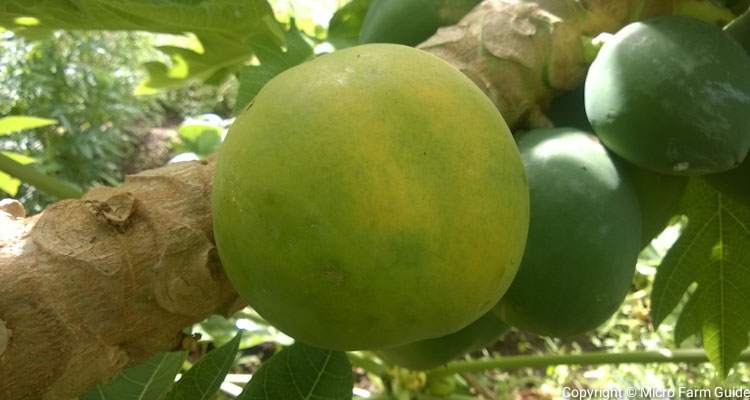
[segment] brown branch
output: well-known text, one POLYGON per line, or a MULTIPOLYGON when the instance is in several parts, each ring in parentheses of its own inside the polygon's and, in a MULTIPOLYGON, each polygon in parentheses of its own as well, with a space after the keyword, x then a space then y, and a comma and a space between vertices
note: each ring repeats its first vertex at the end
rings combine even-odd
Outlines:
MULTIPOLYGON (((209 198, 213 163, 192 162, 172 165, 131 176, 118 188, 94 188, 81 199, 61 201, 47 208, 41 215, 25 218, 17 203, 0 204, 0 400, 73 398, 96 384, 109 380, 121 369, 155 353, 180 347, 183 328, 215 313, 229 313, 241 305, 223 273, 213 243, 209 198)), ((634 17, 670 12, 671 1, 645 0, 541 0, 534 2, 486 0, 455 26, 442 29, 421 47, 451 62, 473 79, 492 98, 511 127, 548 125, 541 110, 558 91, 573 88, 581 82, 586 67, 581 50, 581 36, 615 30, 634 17)))
POLYGON ((592 0, 586 1, 554 0, 521 1, 513 0, 485 0, 454 26, 442 28, 419 47, 448 61, 470 77, 494 102, 510 126, 523 128, 552 126, 543 111, 552 99, 562 91, 574 89, 583 82, 588 65, 584 56, 583 39, 604 32, 614 32, 631 20, 672 13, 672 1, 656 0, 592 0))
POLYGON ((0 213, 0 393, 1 399, 69 399, 82 393, 95 384, 106 381, 124 367, 135 363, 157 352, 174 349, 180 346, 183 328, 213 313, 227 313, 237 303, 237 296, 224 276, 213 243, 209 200, 213 163, 192 162, 172 165, 130 177, 118 188, 95 188, 79 200, 68 200, 55 203, 38 216, 24 219, 18 213, 0 213))

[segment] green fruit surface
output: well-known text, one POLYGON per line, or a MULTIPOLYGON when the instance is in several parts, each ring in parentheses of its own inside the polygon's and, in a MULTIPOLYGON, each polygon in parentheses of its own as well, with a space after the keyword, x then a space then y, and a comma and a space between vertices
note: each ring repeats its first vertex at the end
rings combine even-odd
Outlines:
POLYGON ((477 4, 480 0, 373 0, 369 8, 360 33, 360 43, 393 43, 414 46, 424 41, 436 32, 439 27, 456 23, 477 4))
POLYGON ((594 135, 571 128, 533 130, 519 135, 518 144, 529 180, 531 217, 527 247, 517 275, 510 288, 499 304, 500 313, 504 321, 519 329, 546 336, 563 337, 579 334, 597 327, 609 318, 618 308, 630 288, 640 247, 641 233, 640 212, 636 195, 628 180, 624 178, 616 162, 594 135))
POLYGON ((498 110, 472 82, 447 63, 423 51, 401 45, 373 44, 337 51, 283 72, 268 83, 231 127, 218 159, 212 200, 215 237, 224 268, 238 293, 267 320, 294 338, 317 347, 340 350, 385 348, 456 332, 481 316, 497 303, 515 275, 523 252, 528 226, 528 188, 520 156, 508 128, 498 110))
MULTIPOLYGON (((667 224, 677 212, 678 202, 682 196, 688 180, 688 177, 661 174, 638 167, 631 163, 624 161, 619 163, 630 181, 637 196, 641 212, 642 237, 641 244, 643 248, 665 228, 667 224)), ((559 127, 573 127, 588 132, 594 132, 585 113, 584 96, 584 88, 581 86, 574 90, 563 94, 554 99, 547 112, 548 117, 559 127)))
POLYGON ((493 309, 477 320, 459 331, 442 337, 424 340, 378 351, 377 353, 385 362, 414 370, 428 370, 444 364, 466 353, 485 347, 510 329, 508 325, 500 320, 498 313, 493 309))
POLYGON ((683 175, 701 175, 729 170, 742 162, 750 148, 750 59, 741 46, 728 35, 712 25, 688 17, 668 16, 628 25, 607 41, 589 69, 585 86, 586 112, 596 133, 609 149, 625 159, 643 168, 666 174, 683 175))

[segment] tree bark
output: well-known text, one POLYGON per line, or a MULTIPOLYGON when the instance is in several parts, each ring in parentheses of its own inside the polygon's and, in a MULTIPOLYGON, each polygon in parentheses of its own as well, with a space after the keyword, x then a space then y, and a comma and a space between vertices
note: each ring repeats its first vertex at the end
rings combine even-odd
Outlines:
POLYGON ((0 399, 71 399, 96 384, 112 378, 120 369, 144 359, 157 352, 179 348, 183 338, 182 329, 214 313, 226 314, 237 307, 238 299, 223 273, 213 242, 210 207, 212 162, 193 162, 172 165, 129 177, 123 185, 115 188, 95 187, 81 199, 57 202, 35 217, 22 218, 19 212, 0 212, 0 399))
MULTIPOLYGON (((210 203, 211 181, 214 163, 210 161, 175 164, 128 177, 123 185, 115 188, 95 187, 81 199, 56 202, 39 215, 26 218, 16 204, 6 204, 0 212, 0 399, 70 399, 111 378, 120 370, 159 352, 181 347, 184 328, 214 313, 228 314, 242 305, 223 272, 213 242, 210 203)), ((511 127, 550 125, 542 111, 555 94, 580 84, 587 68, 580 38, 604 31, 614 31, 633 18, 670 12, 672 1, 610 0, 541 0, 533 2, 486 0, 456 25, 442 29, 420 47, 451 62, 475 81, 496 104, 511 127)))

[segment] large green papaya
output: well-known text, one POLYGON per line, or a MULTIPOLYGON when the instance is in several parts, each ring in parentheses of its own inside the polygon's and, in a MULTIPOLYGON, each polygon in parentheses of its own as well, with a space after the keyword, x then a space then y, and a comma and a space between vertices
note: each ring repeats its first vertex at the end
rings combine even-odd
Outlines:
POLYGON ((456 23, 475 6, 481 1, 479 0, 373 0, 369 8, 360 32, 360 43, 394 43, 414 46, 424 41, 434 34, 439 27, 456 23))
POLYGON ((428 370, 444 364, 462 355, 486 346, 508 331, 510 327, 500 319, 497 310, 493 309, 477 320, 466 327, 454 333, 442 337, 424 340, 378 351, 377 354, 386 362, 414 370, 428 370))
POLYGON ((221 149, 215 175, 212 201, 215 238, 224 269, 239 294, 268 321, 299 341, 322 348, 344 350, 385 348, 453 333, 479 318, 497 303, 515 275, 523 252, 528 226, 528 187, 518 150, 500 113, 476 85, 448 63, 426 52, 402 45, 372 44, 336 51, 290 69, 271 80, 234 122, 221 149))
POLYGON ((600 325, 616 311, 630 288, 640 248, 641 234, 640 212, 636 195, 629 181, 625 179, 617 162, 594 135, 571 128, 556 128, 535 130, 518 135, 518 144, 529 181, 531 216, 527 245, 521 266, 510 288, 500 302, 500 313, 504 321, 519 329, 542 335, 562 337, 583 333, 600 325))
POLYGON ((741 46, 726 33, 712 25, 692 18, 677 16, 666 16, 627 25, 606 42, 588 71, 585 91, 586 113, 596 133, 607 147, 625 159, 641 167, 665 174, 684 175, 701 175, 725 171, 740 165, 750 148, 750 72, 750 58, 741 46))
MULTIPOLYGON (((677 211, 678 203, 684 192, 688 179, 687 177, 662 174, 641 168, 629 162, 621 162, 624 171, 631 183, 638 198, 641 212, 642 238, 642 247, 647 245, 651 240, 663 230, 677 211)), ((554 99, 547 111, 547 116, 559 127, 574 127, 587 132, 594 132, 585 113, 584 96, 584 88, 581 86, 574 90, 563 94, 554 99)))

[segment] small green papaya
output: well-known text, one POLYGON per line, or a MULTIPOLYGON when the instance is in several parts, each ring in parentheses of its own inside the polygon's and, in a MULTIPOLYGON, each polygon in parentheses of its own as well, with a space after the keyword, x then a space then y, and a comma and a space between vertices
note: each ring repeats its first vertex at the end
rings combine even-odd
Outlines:
POLYGON ((629 24, 607 40, 589 69, 585 85, 585 102, 586 112, 595 132, 606 146, 621 157, 643 168, 666 174, 691 176, 722 172, 738 166, 745 158, 750 148, 750 78, 750 57, 741 46, 726 33, 708 23, 682 16, 665 16, 642 22, 629 24))
POLYGON ((501 316, 505 322, 518 329, 546 336, 563 337, 579 334, 599 326, 617 310, 630 288, 640 248, 641 236, 641 216, 635 191, 623 174, 617 160, 610 156, 595 135, 572 128, 537 129, 519 134, 517 140, 529 181, 531 217, 527 245, 518 273, 499 304, 501 316))
MULTIPOLYGON (((641 212, 642 236, 641 243, 643 248, 665 228, 670 219, 676 214, 678 203, 684 192, 688 179, 687 177, 662 174, 641 168, 623 160, 619 165, 623 166, 623 171, 630 181, 638 198, 641 212)), ((584 87, 580 86, 576 89, 563 94, 555 98, 547 111, 547 115, 557 127, 574 127, 587 132, 594 132, 585 112, 584 97, 584 87)))
POLYGON ((360 43, 393 43, 414 46, 424 41, 436 32, 439 27, 456 23, 475 6, 481 1, 479 0, 373 0, 367 13, 360 32, 360 43))
POLYGON ((444 364, 466 353, 483 348, 511 329, 508 325, 500 320, 497 310, 493 309, 474 322, 457 332, 441 337, 419 341, 378 351, 377 354, 386 362, 414 370, 428 370, 444 364))

